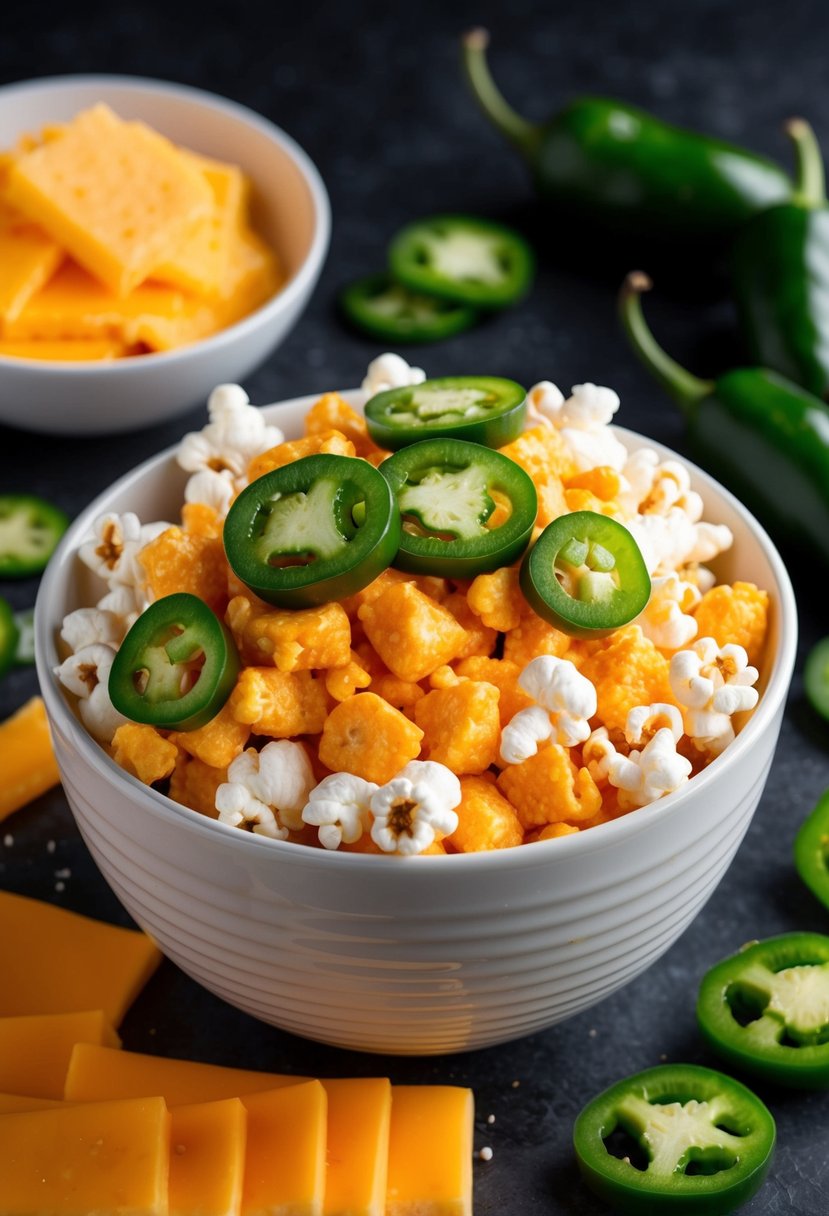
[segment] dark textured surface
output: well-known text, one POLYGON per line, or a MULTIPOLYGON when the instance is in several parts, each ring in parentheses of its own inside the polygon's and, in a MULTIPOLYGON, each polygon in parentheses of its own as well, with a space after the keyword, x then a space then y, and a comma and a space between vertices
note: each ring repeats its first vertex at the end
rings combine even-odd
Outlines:
MULTIPOLYGON (((509 5, 424 3, 397 10, 382 3, 325 3, 283 11, 269 3, 147 6, 128 0, 117 5, 6 6, 0 43, 0 82, 69 71, 114 71, 170 78, 206 87, 247 103, 286 127, 316 159, 330 190, 335 232, 327 266, 309 310, 282 347, 246 386, 257 403, 358 382, 376 346, 343 330, 332 306, 338 284, 381 265, 386 238, 407 219, 435 210, 470 210, 516 222, 548 249, 535 291, 523 305, 471 333, 412 355, 431 374, 470 371, 512 376, 528 384, 547 376, 565 386, 588 379, 616 386, 623 400, 619 421, 683 451, 682 424, 627 351, 615 320, 613 294, 625 256, 609 268, 534 211, 523 167, 486 125, 464 91, 457 67, 456 34, 470 23, 490 23, 495 73, 518 108, 535 118, 576 92, 608 92, 782 158, 786 155, 780 120, 803 112, 829 140, 829 97, 825 70, 829 9, 819 3, 719 2, 548 5, 515 0, 509 5)), ((126 1047, 238 1065, 332 1075, 387 1073, 396 1081, 429 1080, 473 1085, 477 1103, 476 1146, 491 1144, 495 1158, 474 1168, 478 1216, 590 1216, 603 1210, 577 1179, 570 1148, 572 1119, 591 1095, 620 1077, 666 1059, 715 1063, 699 1042, 692 1016, 697 982, 704 969, 748 939, 799 928, 829 931, 829 919, 798 882, 789 857, 795 829, 829 779, 829 730, 813 718, 803 702, 798 673, 766 793, 736 860, 697 922, 647 974, 591 1011, 524 1041, 471 1055, 423 1061, 354 1055, 297 1040, 234 1011, 166 963, 136 1003, 123 1028, 126 1047)), ((0 886, 115 921, 127 919, 89 859, 60 792, 52 792, 0 828, 0 886)), ((116 476, 204 421, 197 411, 173 424, 115 440, 55 441, 0 429, 1 487, 39 491, 75 514, 116 476)), ((829 1097, 785 1093, 760 1086, 779 1123, 779 1145, 768 1183, 745 1211, 756 1216, 820 1216, 829 1210, 829 1097)), ((713 299, 709 268, 702 266, 648 304, 658 333, 677 355, 705 375, 740 360, 730 304, 713 299)), ((812 569, 793 570, 801 612, 801 656, 825 630, 825 598, 812 569)), ((11 711, 36 688, 33 674, 22 671, 0 683, 0 715, 11 711)), ((0 587, 20 608, 33 602, 36 584, 0 587)))

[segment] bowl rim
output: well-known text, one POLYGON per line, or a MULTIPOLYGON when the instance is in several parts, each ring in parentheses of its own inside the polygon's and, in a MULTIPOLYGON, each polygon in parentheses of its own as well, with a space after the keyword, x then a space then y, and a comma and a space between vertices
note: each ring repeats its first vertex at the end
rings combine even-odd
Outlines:
POLYGON ((91 361, 45 360, 0 354, 0 369, 78 377, 112 375, 114 370, 125 375, 138 374, 137 368, 172 366, 204 351, 212 353, 256 330, 283 310, 288 310, 316 279, 330 244, 331 228, 331 204, 321 174, 308 154, 297 141, 282 128, 246 105, 207 90, 176 82, 141 75, 98 73, 69 73, 14 82, 0 86, 0 101, 20 95, 22 100, 29 93, 58 93, 70 85, 124 89, 139 94, 166 95, 192 101, 210 110, 225 114, 258 131, 284 151, 296 165, 309 189, 314 220, 313 234, 308 252, 292 278, 272 296, 246 316, 215 334, 174 350, 153 352, 133 359, 91 361))
MULTIPOLYGON (((795 596, 785 564, 766 530, 736 497, 699 466, 655 440, 627 428, 613 425, 611 431, 632 447, 644 445, 654 447, 662 459, 678 459, 690 470, 693 484, 723 498, 753 534, 771 568, 776 582, 779 644, 764 693, 747 723, 722 754, 680 789, 643 808, 586 831, 546 841, 497 850, 416 857, 415 861, 392 854, 381 856, 344 852, 267 838, 226 825, 178 803, 124 771, 90 735, 73 712, 54 675, 54 666, 59 660, 55 639, 49 632, 46 604, 61 602, 60 585, 93 521, 114 493, 122 493, 139 484, 148 472, 174 460, 178 444, 173 444, 117 479, 91 502, 69 526, 42 578, 35 606, 36 670, 48 717, 56 719, 78 755, 110 784, 126 783, 129 796, 168 824, 204 835, 215 845, 222 839, 231 850, 258 850, 261 858, 294 859, 297 864, 358 868, 362 873, 388 873, 387 866, 397 864, 405 881, 418 874, 435 873, 461 866, 470 870, 509 869, 551 864, 555 858, 599 852, 647 830, 655 817, 662 821, 681 814, 686 803, 711 787, 765 732, 786 700, 796 657, 798 621, 795 596)), ((277 424, 285 409, 309 408, 320 396, 316 393, 283 400, 261 407, 269 422, 277 424)), ((348 403, 360 407, 366 398, 360 390, 339 390, 348 403)))

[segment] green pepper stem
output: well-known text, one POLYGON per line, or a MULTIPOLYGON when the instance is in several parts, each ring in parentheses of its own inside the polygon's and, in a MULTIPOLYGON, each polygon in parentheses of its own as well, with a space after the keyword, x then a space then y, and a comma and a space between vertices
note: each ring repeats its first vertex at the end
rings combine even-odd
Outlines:
POLYGON ((806 208, 815 208, 827 205, 824 166, 820 147, 811 125, 804 118, 792 118, 785 125, 786 134, 793 140, 795 155, 795 187, 794 202, 806 208))
POLYGON ((641 294, 651 289, 652 285, 650 278, 642 272, 636 271, 627 275, 620 292, 619 307, 623 326, 637 355, 686 414, 699 400, 711 393, 715 387, 713 382, 700 379, 685 369, 669 356, 657 342, 645 320, 641 305, 641 294))
POLYGON ((463 35, 462 46, 463 64, 468 82, 482 110, 498 129, 528 157, 532 157, 536 151, 540 136, 540 129, 517 113, 504 98, 490 72, 486 52, 489 42, 489 33, 485 29, 476 28, 463 35))

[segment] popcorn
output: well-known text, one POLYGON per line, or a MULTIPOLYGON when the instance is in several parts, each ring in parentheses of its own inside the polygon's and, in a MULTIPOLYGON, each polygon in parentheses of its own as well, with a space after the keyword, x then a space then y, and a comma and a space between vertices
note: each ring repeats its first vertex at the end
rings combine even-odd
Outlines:
POLYGON ((116 648, 124 638, 125 630, 121 614, 96 607, 97 608, 80 608, 67 615, 63 621, 60 636, 73 653, 97 643, 102 643, 116 648))
POLYGON ((683 730, 677 709, 668 705, 653 705, 648 707, 637 707, 628 714, 627 742, 640 741, 650 736, 642 750, 633 750, 626 756, 618 751, 610 739, 606 728, 602 727, 593 732, 583 748, 583 759, 594 781, 607 783, 619 790, 619 803, 621 810, 645 806, 678 789, 688 781, 692 768, 691 762, 677 752, 676 747, 683 730), (659 721, 668 719, 669 725, 658 726, 659 721))
POLYGON ((676 572, 652 579, 651 593, 648 603, 638 619, 644 635, 662 650, 677 650, 685 646, 696 636, 698 629, 697 621, 691 613, 703 598, 699 590, 694 584, 683 580, 676 572))
POLYGON ((376 790, 371 796, 370 807, 374 818, 370 837, 383 852, 410 855, 423 852, 435 841, 437 834, 449 835, 458 828, 458 816, 454 809, 461 801, 461 788, 459 780, 448 768, 435 762, 414 760, 408 763, 397 776, 376 790))
POLYGON ((656 703, 648 706, 638 706, 631 709, 628 714, 625 730, 625 738, 630 745, 637 745, 649 742, 659 729, 670 729, 675 742, 679 742, 683 732, 683 722, 681 713, 676 706, 668 703, 656 703))
POLYGON ((686 734, 693 739, 699 749, 717 755, 734 739, 734 733, 731 717, 735 714, 753 709, 760 697, 754 685, 759 677, 758 669, 749 665, 747 653, 743 647, 731 643, 720 648, 712 637, 698 639, 692 648, 677 652, 671 659, 669 675, 672 690, 678 702, 685 707, 684 721, 686 734))
POLYGON ((381 392, 394 388, 413 386, 425 381, 426 375, 423 369, 409 365, 401 356, 388 352, 372 360, 368 367, 367 374, 362 383, 362 390, 369 398, 381 392))
POLYGON ((228 781, 220 785, 216 792, 216 808, 221 822, 276 839, 286 839, 290 830, 299 830, 303 827, 302 811, 316 782, 307 753, 301 744, 284 740, 267 743, 259 753, 251 747, 240 754, 228 767, 228 781))
POLYGON ((627 458, 627 452, 624 446, 607 428, 619 406, 619 397, 613 390, 590 383, 572 386, 570 397, 555 405, 554 387, 547 382, 543 382, 530 391, 542 390, 538 394, 536 408, 545 415, 562 434, 575 461, 577 472, 581 473, 598 466, 608 466, 621 471, 627 458))
POLYGON ((310 792, 307 803, 302 812, 302 818, 305 823, 318 827, 318 837, 323 847, 330 850, 338 848, 341 843, 351 844, 360 839, 369 826, 370 818, 370 800, 379 787, 376 783, 370 782, 350 773, 333 773, 325 778, 310 792))
POLYGON ((549 655, 543 655, 534 659, 524 668, 518 681, 520 687, 550 714, 555 741, 563 746, 572 747, 586 740, 590 732, 588 721, 597 711, 596 691, 591 682, 582 675, 571 661, 549 655))
POLYGON ((217 470, 210 468, 204 468, 192 474, 185 486, 184 496, 187 503, 201 503, 211 507, 222 518, 226 517, 236 492, 233 475, 228 468, 217 470))
POLYGON ((526 420, 528 426, 541 425, 552 427, 559 416, 561 407, 565 399, 560 389, 551 382, 546 380, 538 383, 531 388, 527 397, 527 407, 526 420))
POLYGON ((110 743, 118 727, 129 721, 115 709, 110 699, 108 689, 109 672, 116 653, 115 647, 101 642, 97 642, 80 649, 55 669, 55 674, 62 684, 79 698, 78 709, 81 718, 88 731, 100 742, 106 744, 110 743))
POLYGON ((283 433, 278 427, 267 424, 260 410, 249 404, 249 397, 239 385, 225 384, 214 389, 208 400, 207 407, 210 421, 201 431, 186 434, 180 444, 176 459, 181 467, 191 473, 207 470, 216 472, 227 471, 232 475, 235 489, 240 490, 245 484, 247 467, 253 457, 283 441, 283 433))
POLYGON ((93 536, 80 546, 79 558, 112 589, 122 585, 133 587, 141 584, 142 577, 135 560, 139 550, 170 525, 164 522, 142 525, 137 515, 131 512, 121 515, 110 512, 98 517, 93 526, 93 536))
POLYGON ((548 740, 553 736, 554 728, 548 712, 538 705, 518 711, 501 732, 500 757, 507 764, 519 764, 537 753, 539 744, 548 740))

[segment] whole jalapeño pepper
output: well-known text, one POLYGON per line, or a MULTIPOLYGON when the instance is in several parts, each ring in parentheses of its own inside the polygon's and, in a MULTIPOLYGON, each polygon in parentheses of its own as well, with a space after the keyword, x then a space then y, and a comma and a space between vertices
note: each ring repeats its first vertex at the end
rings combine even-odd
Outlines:
POLYGON ((719 244, 728 241, 753 214, 790 197, 793 188, 787 175, 771 161, 732 144, 664 123, 643 111, 618 101, 595 97, 577 97, 543 125, 534 125, 515 112, 500 94, 486 62, 487 32, 478 28, 468 33, 463 40, 463 63, 470 86, 485 114, 522 153, 533 171, 539 194, 589 223, 596 223, 619 233, 656 239, 719 244))
POLYGON ((677 364, 658 344, 644 319, 639 295, 651 287, 650 279, 640 271, 628 274, 620 294, 621 319, 635 353, 684 412, 694 457, 750 507, 766 525, 788 540, 798 540, 829 562, 829 408, 823 401, 773 371, 763 368, 734 369, 712 381, 700 379, 677 364))
POLYGON ((820 149, 810 125, 800 118, 787 123, 787 131, 794 143, 796 156, 795 192, 791 200, 772 207, 753 218, 740 233, 734 247, 732 263, 735 298, 752 360, 779 372, 823 399, 829 394, 829 207, 826 196, 824 169, 820 149))

